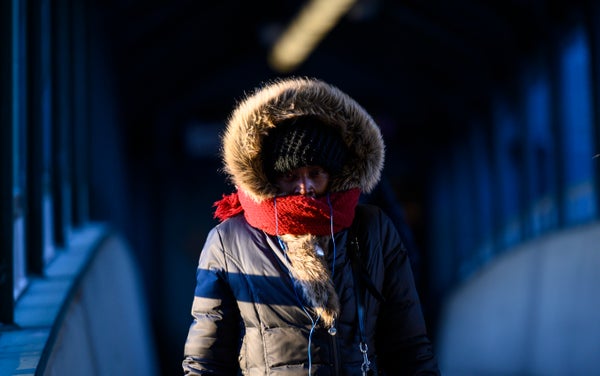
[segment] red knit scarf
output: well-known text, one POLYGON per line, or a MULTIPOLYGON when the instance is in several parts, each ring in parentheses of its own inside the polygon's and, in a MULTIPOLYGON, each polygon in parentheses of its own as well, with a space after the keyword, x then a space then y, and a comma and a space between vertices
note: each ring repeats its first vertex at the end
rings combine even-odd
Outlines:
POLYGON ((310 234, 321 236, 331 234, 330 215, 333 211, 333 229, 334 233, 350 226, 354 218, 355 209, 360 195, 360 190, 356 188, 346 191, 329 194, 330 209, 327 196, 313 198, 300 195, 283 196, 265 200, 257 203, 248 196, 243 190, 227 195, 223 195, 222 199, 213 204, 216 208, 214 217, 222 221, 243 212, 246 219, 251 226, 258 228, 271 235, 285 234, 300 235, 310 234))

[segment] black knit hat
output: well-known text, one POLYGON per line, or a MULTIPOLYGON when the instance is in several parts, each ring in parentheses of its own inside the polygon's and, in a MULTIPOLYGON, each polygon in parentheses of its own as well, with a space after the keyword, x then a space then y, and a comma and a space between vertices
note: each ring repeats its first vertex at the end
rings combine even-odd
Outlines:
POLYGON ((268 133, 262 145, 264 160, 264 168, 269 179, 272 180, 279 175, 303 166, 317 165, 323 167, 329 174, 334 175, 339 172, 345 162, 348 151, 346 146, 339 133, 331 126, 312 116, 304 116, 282 121, 268 133))

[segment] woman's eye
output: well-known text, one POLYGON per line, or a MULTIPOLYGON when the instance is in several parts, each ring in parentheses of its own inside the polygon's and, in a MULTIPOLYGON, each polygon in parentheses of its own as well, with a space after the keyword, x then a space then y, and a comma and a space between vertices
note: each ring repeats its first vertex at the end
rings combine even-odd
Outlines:
POLYGON ((311 178, 312 177, 317 177, 322 175, 326 173, 325 172, 324 170, 319 168, 320 169, 315 169, 310 171, 311 178))

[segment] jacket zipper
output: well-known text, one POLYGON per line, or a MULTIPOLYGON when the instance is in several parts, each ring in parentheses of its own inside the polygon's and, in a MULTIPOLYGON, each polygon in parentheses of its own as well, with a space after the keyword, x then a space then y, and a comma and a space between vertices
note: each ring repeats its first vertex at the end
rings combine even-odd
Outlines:
POLYGON ((340 362, 339 355, 338 342, 335 335, 331 335, 331 336, 333 352, 334 363, 333 361, 334 369, 334 375, 340 375, 340 362))

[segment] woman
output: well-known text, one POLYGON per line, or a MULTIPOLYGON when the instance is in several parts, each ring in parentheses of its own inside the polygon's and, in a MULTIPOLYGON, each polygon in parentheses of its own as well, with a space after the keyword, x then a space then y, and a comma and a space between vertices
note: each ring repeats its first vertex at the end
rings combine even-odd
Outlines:
POLYGON ((354 375, 381 374, 392 376, 407 374, 440 374, 426 330, 406 251, 390 220, 376 207, 358 204, 360 193, 371 191, 379 181, 384 159, 384 144, 378 127, 364 109, 339 89, 319 80, 304 78, 292 78, 274 81, 260 88, 240 102, 230 117, 222 141, 224 168, 237 190, 217 202, 215 216, 222 221, 209 234, 200 257, 192 314, 194 319, 185 345, 184 372, 189 375, 354 375))

